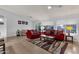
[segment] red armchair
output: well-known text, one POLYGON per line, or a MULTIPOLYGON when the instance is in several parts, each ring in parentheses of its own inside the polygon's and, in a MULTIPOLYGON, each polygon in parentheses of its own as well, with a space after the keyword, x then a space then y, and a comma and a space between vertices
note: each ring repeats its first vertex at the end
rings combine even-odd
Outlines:
POLYGON ((57 31, 57 33, 55 39, 60 40, 64 40, 65 36, 66 35, 62 32, 64 31, 57 31))
POLYGON ((35 30, 27 30, 27 34, 26 32, 27 38, 32 39, 40 38, 41 33, 35 30))
POLYGON ((61 35, 56 35, 55 39, 60 40, 64 40, 65 35, 63 34, 59 34, 61 35))

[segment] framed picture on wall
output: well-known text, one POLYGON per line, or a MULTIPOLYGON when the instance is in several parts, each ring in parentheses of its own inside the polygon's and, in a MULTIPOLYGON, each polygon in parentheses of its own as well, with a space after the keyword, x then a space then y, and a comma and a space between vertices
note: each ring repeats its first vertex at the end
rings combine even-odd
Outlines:
POLYGON ((24 23, 25 25, 25 21, 21 21, 23 25, 24 23))
POLYGON ((70 24, 72 25, 67 25, 65 26, 67 34, 68 32, 73 33, 77 33, 77 28, 76 24, 70 24))
POLYGON ((26 20, 25 24, 27 25, 28 23, 26 20))
POLYGON ((21 24, 21 21, 18 21, 18 24, 21 24))
POLYGON ((18 23, 18 24, 27 25, 29 23, 27 21, 23 21, 19 20, 18 23))

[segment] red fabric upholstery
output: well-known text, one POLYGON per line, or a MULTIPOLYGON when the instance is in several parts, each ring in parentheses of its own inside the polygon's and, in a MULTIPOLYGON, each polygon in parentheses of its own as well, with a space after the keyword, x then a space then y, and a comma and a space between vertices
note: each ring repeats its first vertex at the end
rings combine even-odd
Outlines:
POLYGON ((48 30, 44 32, 41 33, 36 31, 37 30, 27 30, 27 34, 26 32, 27 38, 32 39, 40 38, 40 35, 43 34, 50 36, 56 37, 54 38, 57 40, 64 40, 65 34, 64 35, 63 31, 53 30, 48 30))
POLYGON ((55 39, 60 40, 64 40, 65 34, 64 35, 63 31, 57 31, 57 33, 55 39))
POLYGON ((64 40, 65 34, 64 35, 63 31, 53 30, 47 30, 47 31, 42 34, 45 34, 46 35, 55 37, 56 40, 64 40))
POLYGON ((40 38, 40 32, 38 32, 35 30, 27 30, 27 34, 26 32, 27 38, 32 39, 40 38))
POLYGON ((61 35, 56 35, 55 39, 60 40, 64 40, 64 34, 59 34, 61 35))

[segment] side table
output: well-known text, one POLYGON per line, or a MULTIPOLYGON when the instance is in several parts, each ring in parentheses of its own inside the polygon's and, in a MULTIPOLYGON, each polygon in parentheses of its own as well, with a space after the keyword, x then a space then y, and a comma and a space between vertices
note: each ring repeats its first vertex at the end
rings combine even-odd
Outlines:
POLYGON ((73 36, 68 36, 68 34, 65 38, 66 42, 67 41, 69 40, 66 38, 70 37, 72 41, 73 44, 73 36))

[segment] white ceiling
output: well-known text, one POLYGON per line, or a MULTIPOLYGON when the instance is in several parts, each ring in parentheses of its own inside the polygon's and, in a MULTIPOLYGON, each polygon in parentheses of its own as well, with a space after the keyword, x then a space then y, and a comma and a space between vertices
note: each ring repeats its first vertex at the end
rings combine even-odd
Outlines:
POLYGON ((0 5, 0 8, 3 9, 4 9, 11 12, 16 14, 19 15, 26 17, 28 16, 32 16, 33 20, 47 20, 53 18, 58 18, 66 16, 71 15, 79 14, 79 6, 75 5, 74 7, 74 5, 70 6, 64 6, 60 7, 60 8, 56 6, 52 6, 52 9, 48 10, 48 6, 46 5, 39 5, 33 6, 35 5, 31 6, 33 5, 0 5))

